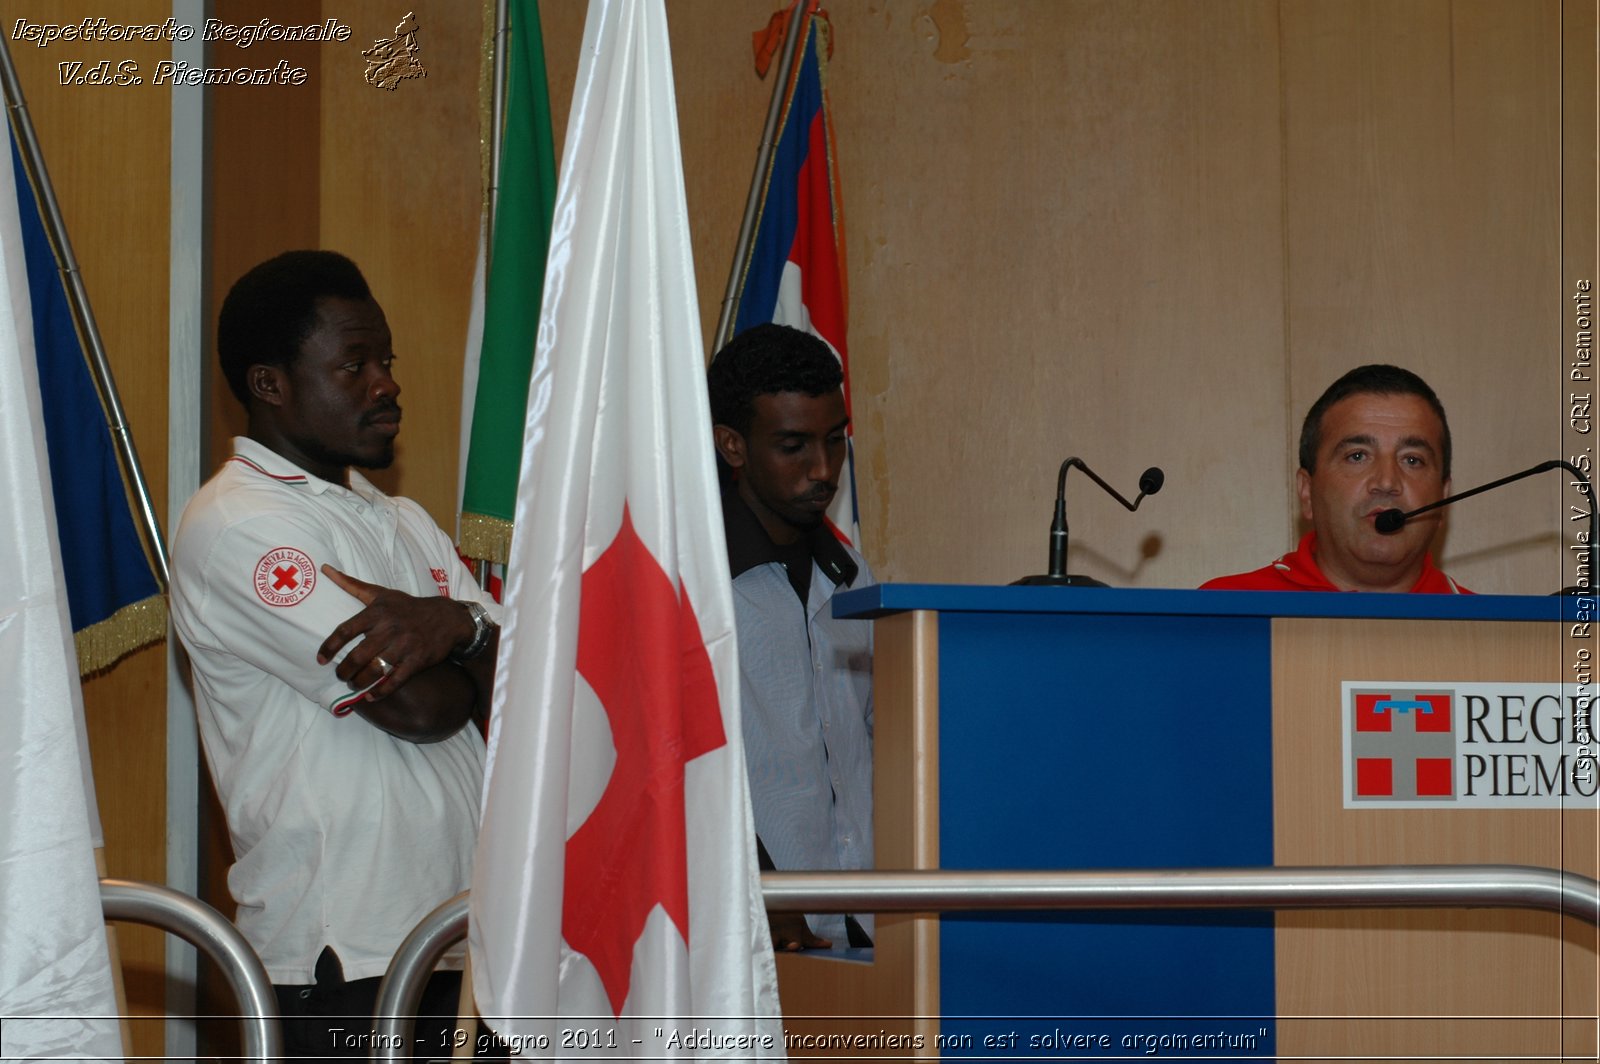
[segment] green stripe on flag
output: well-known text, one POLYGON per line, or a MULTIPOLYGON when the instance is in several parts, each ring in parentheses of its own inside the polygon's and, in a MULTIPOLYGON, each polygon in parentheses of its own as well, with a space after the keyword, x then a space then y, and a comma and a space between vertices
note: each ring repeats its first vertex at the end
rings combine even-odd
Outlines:
POLYGON ((470 556, 500 563, 507 561, 516 496, 528 388, 536 338, 557 179, 544 52, 536 0, 510 0, 511 26, 505 112, 480 362, 462 504, 461 549, 470 556))

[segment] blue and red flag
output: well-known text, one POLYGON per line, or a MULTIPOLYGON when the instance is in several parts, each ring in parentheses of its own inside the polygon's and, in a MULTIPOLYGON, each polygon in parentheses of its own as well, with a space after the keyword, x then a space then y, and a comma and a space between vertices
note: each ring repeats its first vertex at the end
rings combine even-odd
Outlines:
MULTIPOLYGON (((825 12, 817 9, 817 0, 797 0, 791 15, 773 19, 773 27, 786 25, 803 36, 786 83, 774 89, 782 94, 777 132, 768 170, 759 195, 753 238, 735 292, 734 335, 761 323, 774 322, 808 331, 826 342, 842 363, 847 413, 851 410, 843 226, 834 137, 825 87, 827 58, 831 50, 831 28, 825 12)), ((855 488, 853 429, 847 429, 847 461, 828 518, 838 538, 859 546, 859 513, 855 488)))

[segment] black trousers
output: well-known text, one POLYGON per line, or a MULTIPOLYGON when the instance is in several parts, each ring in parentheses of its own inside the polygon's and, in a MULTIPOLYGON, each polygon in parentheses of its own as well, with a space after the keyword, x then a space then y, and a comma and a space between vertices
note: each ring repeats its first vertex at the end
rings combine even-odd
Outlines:
MULTIPOLYGON (((336 953, 325 947, 315 967, 316 983, 308 985, 274 985, 283 1024, 285 1056, 304 1059, 343 1060, 369 1057, 377 1042, 373 1017, 381 978, 345 981, 336 953)), ((460 972, 436 972, 428 980, 422 997, 409 1056, 416 1061, 451 1058, 457 1045, 470 1039, 477 1056, 483 1056, 486 1040, 480 1039, 477 1022, 462 1025, 457 1022, 461 984, 460 972)))

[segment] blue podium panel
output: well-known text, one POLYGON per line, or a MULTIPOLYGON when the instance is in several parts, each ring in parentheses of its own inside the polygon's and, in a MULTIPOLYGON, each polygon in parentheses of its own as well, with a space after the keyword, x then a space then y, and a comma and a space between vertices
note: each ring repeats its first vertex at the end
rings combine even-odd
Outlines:
MULTIPOLYGON (((1227 867, 1273 865, 1270 619, 1261 617, 949 612, 939 620, 940 721, 939 746, 940 865, 952 869, 1227 867)), ((1271 913, 949 914, 941 920, 940 987, 944 1050, 950 1055, 1122 1054, 1160 1045, 1159 1038, 1188 1037, 1187 1054, 1214 1058, 1273 1055, 1274 931, 1271 913)))

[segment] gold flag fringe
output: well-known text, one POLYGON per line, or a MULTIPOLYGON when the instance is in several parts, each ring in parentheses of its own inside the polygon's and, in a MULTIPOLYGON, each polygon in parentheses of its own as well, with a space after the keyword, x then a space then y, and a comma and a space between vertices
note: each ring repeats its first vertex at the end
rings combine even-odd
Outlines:
POLYGON ((110 667, 127 654, 165 638, 167 626, 167 609, 164 596, 154 595, 124 607, 105 620, 74 634, 81 677, 110 667))
POLYGON ((502 564, 508 563, 513 527, 513 522, 500 518, 464 511, 460 517, 460 548, 462 553, 471 558, 502 564))

